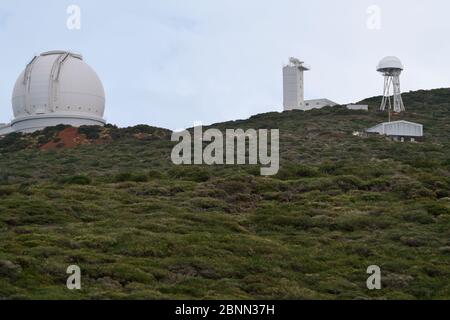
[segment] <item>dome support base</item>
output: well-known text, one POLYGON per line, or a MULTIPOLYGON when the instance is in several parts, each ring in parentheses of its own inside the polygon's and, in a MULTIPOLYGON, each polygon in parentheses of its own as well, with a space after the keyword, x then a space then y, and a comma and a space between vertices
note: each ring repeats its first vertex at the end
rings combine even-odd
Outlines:
POLYGON ((12 121, 11 126, 14 132, 31 133, 37 131, 42 130, 47 127, 51 127, 59 125, 69 125, 74 127, 87 126, 104 126, 106 122, 103 118, 96 118, 91 116, 81 115, 62 115, 60 114, 56 115, 47 114, 41 115, 18 118, 12 121))

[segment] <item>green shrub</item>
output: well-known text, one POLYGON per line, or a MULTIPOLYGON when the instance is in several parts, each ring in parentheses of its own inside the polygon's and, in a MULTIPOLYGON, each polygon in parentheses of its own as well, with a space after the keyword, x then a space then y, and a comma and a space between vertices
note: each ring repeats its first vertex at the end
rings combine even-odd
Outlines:
POLYGON ((324 174, 330 175, 334 175, 337 171, 339 167, 338 164, 331 162, 324 162, 326 163, 322 163, 319 167, 319 171, 324 174))
POLYGON ((85 135, 89 140, 95 140, 100 138, 100 134, 102 129, 100 126, 82 126, 78 128, 78 133, 81 134, 85 135))
POLYGON ((198 197, 191 200, 192 203, 195 208, 198 208, 203 210, 220 209, 228 210, 228 206, 222 201, 216 199, 210 198, 198 197))
POLYGON ((123 172, 115 175, 113 180, 117 183, 120 182, 146 182, 148 181, 148 177, 146 174, 142 173, 123 172))
POLYGON ((26 147, 27 146, 27 142, 23 139, 23 135, 20 133, 11 133, 3 137, 0 137, 0 150, 2 149, 9 152, 12 152, 20 150, 26 147))
POLYGON ((63 178, 61 182, 65 184, 82 185, 87 185, 91 184, 91 178, 85 175, 74 175, 76 176, 72 176, 63 178))
POLYGON ((425 209, 426 209, 428 213, 434 216, 446 215, 450 215, 450 207, 440 203, 433 203, 435 202, 425 205, 425 209))
POLYGON ((336 177, 333 181, 342 191, 347 192, 351 190, 357 190, 363 187, 364 186, 364 182, 360 179, 358 177, 351 175, 347 175, 349 176, 340 176, 336 177))
POLYGON ((280 168, 280 169, 276 177, 282 180, 296 180, 296 179, 308 177, 308 178, 312 177, 316 177, 320 175, 318 170, 317 169, 317 168, 304 165, 285 165, 280 168))
POLYGON ((150 170, 148 173, 148 177, 151 179, 162 179, 167 178, 164 172, 155 170, 150 170))
POLYGON ((410 179, 401 178, 397 178, 392 181, 392 191, 398 194, 401 198, 406 199, 411 199, 424 198, 428 197, 433 198, 436 196, 432 191, 424 187, 420 182, 410 179))
POLYGON ((183 180, 198 182, 205 182, 209 180, 212 176, 212 175, 209 169, 201 166, 176 166, 169 170, 168 174, 172 178, 183 180))
POLYGON ((8 196, 13 194, 15 191, 16 190, 12 187, 6 186, 0 186, 0 197, 4 196, 8 196))
POLYGON ((406 221, 415 223, 424 224, 431 224, 435 221, 434 220, 427 212, 417 211, 415 212, 410 212, 403 215, 403 219, 406 221))

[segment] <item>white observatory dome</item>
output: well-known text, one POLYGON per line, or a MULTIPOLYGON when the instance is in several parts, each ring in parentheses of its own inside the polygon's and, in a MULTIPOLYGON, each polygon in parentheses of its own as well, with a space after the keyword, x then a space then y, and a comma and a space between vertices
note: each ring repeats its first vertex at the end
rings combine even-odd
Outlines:
POLYGON ((394 56, 390 56, 383 58, 379 63, 377 67, 377 71, 381 72, 391 70, 400 70, 400 71, 404 70, 404 67, 399 58, 398 58, 394 56))
POLYGON ((15 118, 11 124, 13 131, 30 132, 61 124, 76 126, 89 125, 104 125, 105 94, 103 86, 99 78, 93 69, 84 62, 81 55, 63 51, 50 51, 34 57, 17 79, 12 96, 12 105, 15 118))

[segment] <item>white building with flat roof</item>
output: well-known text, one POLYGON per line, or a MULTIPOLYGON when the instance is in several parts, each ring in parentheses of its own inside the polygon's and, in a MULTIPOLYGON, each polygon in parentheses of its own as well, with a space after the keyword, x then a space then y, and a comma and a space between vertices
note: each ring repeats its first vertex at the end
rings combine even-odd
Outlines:
POLYGON ((304 65, 304 62, 294 58, 290 58, 289 64, 284 66, 283 71, 283 103, 284 111, 299 110, 307 111, 314 109, 320 109, 329 106, 336 106, 336 103, 328 99, 314 99, 305 101, 304 96, 304 72, 310 70, 310 67, 304 65))
POLYGON ((398 139, 411 138, 411 140, 418 138, 423 137, 424 133, 423 126, 422 124, 415 123, 407 121, 401 120, 402 121, 387 122, 379 124, 373 127, 366 130, 367 133, 374 133, 391 137, 398 139))
POLYGON ((352 110, 356 110, 369 111, 369 106, 367 105, 363 105, 349 104, 348 106, 347 104, 347 109, 352 110))
POLYGON ((304 111, 315 109, 320 109, 326 107, 333 107, 337 105, 339 105, 338 104, 328 99, 313 99, 311 100, 306 100, 305 103, 305 107, 301 110, 306 110, 304 111))

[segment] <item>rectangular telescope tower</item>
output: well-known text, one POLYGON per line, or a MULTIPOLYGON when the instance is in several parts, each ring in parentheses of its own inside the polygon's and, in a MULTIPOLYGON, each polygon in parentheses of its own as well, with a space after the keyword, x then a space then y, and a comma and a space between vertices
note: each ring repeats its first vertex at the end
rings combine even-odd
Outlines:
POLYGON ((295 58, 290 58, 290 61, 288 65, 284 66, 283 71, 283 83, 284 111, 297 110, 304 110, 306 107, 304 99, 304 71, 308 71, 311 68, 305 66, 303 62, 295 58))

